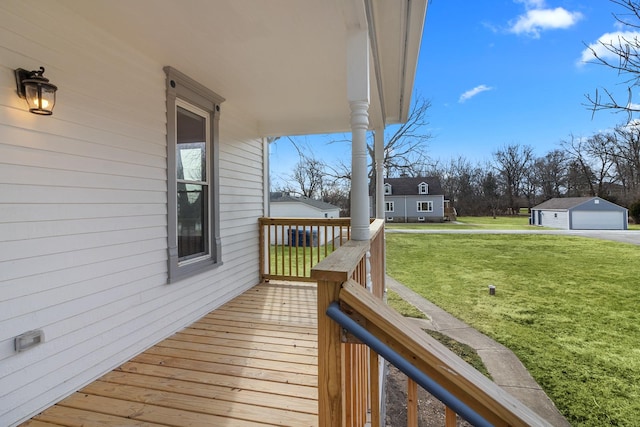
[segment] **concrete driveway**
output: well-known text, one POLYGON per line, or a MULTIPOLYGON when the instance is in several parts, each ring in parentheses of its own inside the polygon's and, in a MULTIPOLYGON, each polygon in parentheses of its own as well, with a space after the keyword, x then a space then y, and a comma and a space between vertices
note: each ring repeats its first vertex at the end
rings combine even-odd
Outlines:
POLYGON ((490 230, 484 229, 476 230, 466 229, 462 230, 448 229, 385 229, 386 233, 424 234, 534 234, 563 235, 580 236, 640 245, 640 230, 556 230, 542 229, 538 230, 534 229, 528 230, 490 230))

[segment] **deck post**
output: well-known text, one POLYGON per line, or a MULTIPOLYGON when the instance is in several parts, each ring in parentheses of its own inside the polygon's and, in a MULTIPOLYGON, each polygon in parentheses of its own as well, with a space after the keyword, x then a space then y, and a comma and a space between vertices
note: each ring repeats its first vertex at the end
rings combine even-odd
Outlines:
POLYGON ((317 291, 318 323, 318 391, 319 427, 332 427, 345 425, 344 395, 343 372, 341 346, 341 326, 325 315, 327 309, 332 302, 338 301, 341 283, 323 280, 319 280, 317 291))

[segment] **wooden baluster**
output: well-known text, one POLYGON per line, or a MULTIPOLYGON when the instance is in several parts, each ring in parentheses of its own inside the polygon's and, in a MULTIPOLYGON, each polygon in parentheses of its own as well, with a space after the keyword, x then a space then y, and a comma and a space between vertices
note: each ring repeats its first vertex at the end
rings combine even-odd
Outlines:
POLYGON ((354 416, 356 415, 354 409, 354 390, 355 386, 354 379, 353 348, 353 344, 347 343, 342 345, 343 348, 345 365, 344 364, 345 380, 345 398, 344 396, 346 410, 345 419, 345 426, 355 426, 355 421, 354 416))
POLYGON ((418 427, 418 404, 417 383, 410 378, 408 378, 407 388, 408 386, 407 395, 407 427, 418 427))
POLYGON ((370 396, 371 424, 373 426, 380 426, 380 407, 379 403, 380 397, 380 368, 378 354, 372 350, 369 350, 369 362, 370 368, 369 372, 370 378, 370 396))
POLYGON ((457 415, 452 409, 447 406, 445 406, 445 427, 456 427, 457 423, 457 415))
POLYGON ((318 323, 318 395, 319 427, 329 427, 342 426, 345 421, 345 411, 343 405, 343 397, 342 392, 343 388, 342 377, 343 368, 342 359, 341 327, 325 314, 328 307, 331 303, 339 299, 340 283, 331 281, 319 280, 317 291, 318 323))

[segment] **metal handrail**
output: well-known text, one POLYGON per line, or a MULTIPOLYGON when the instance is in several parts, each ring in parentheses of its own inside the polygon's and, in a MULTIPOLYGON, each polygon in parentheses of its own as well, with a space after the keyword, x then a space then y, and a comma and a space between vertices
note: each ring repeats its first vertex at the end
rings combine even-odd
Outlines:
POLYGON ((490 427, 494 425, 490 423, 434 380, 414 366, 403 357, 388 346, 370 332, 360 325, 341 310, 340 305, 336 302, 332 302, 326 310, 326 315, 336 322, 342 327, 372 349, 386 360, 395 366, 401 371, 442 402, 449 407, 474 426, 485 426, 490 427))

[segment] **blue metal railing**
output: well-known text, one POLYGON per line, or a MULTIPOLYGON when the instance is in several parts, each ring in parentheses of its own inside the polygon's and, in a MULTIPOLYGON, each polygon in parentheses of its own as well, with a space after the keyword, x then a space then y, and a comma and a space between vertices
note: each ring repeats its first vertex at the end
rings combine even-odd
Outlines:
POLYGON ((343 312, 337 302, 333 302, 329 306, 325 314, 372 349, 377 353, 442 402, 471 424, 480 427, 489 427, 493 425, 487 421, 468 406, 439 384, 414 366, 399 354, 389 347, 343 312))

